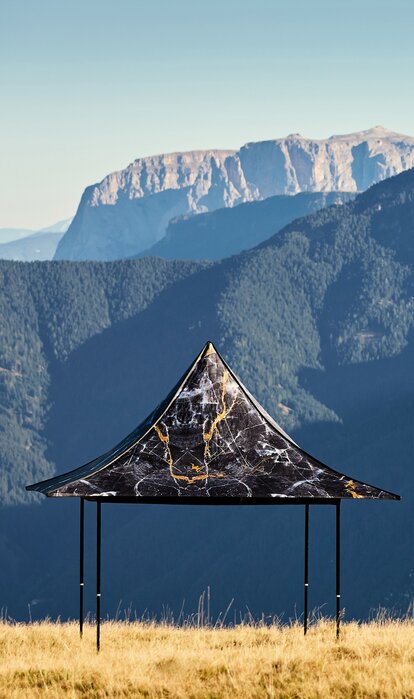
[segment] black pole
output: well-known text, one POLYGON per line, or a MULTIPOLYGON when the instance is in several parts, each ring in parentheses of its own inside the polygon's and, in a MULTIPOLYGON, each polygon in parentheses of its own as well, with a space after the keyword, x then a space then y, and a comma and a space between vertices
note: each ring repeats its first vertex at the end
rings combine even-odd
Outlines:
POLYGON ((84 499, 80 497, 80 549, 79 572, 80 597, 79 598, 79 626, 80 636, 82 639, 83 633, 84 609, 84 499))
POLYGON ((305 540, 304 563, 304 635, 308 634, 307 633, 308 625, 308 596, 309 578, 308 574, 309 568, 309 504, 305 504, 305 540))
POLYGON ((339 499, 336 504, 336 637, 339 638, 340 632, 341 599, 340 586, 340 506, 341 502, 339 499))
POLYGON ((97 652, 100 652, 100 626, 101 604, 101 502, 97 500, 97 527, 96 532, 97 536, 96 545, 97 543, 96 562, 96 640, 97 652))

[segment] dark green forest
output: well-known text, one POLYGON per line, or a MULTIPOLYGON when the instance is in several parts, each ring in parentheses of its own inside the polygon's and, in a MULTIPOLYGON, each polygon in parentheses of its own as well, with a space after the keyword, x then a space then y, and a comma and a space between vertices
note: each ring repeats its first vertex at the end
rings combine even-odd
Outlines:
MULTIPOLYGON (((375 187, 348 204, 330 207, 291 224, 260 247, 219 263, 169 262, 156 258, 105 263, 26 263, 0 262, 1 306, 0 380, 2 453, 1 458, 1 495, 4 505, 26 500, 25 483, 51 475, 55 467, 47 452, 56 452, 56 444, 49 450, 55 402, 53 381, 66 373, 91 338, 95 338, 95 353, 85 374, 97 372, 105 354, 106 337, 111 337, 129 321, 138 330, 136 356, 152 370, 154 401, 170 388, 167 382, 161 386, 154 358, 167 365, 171 354, 180 373, 210 335, 247 385, 286 428, 292 430, 312 422, 341 420, 334 408, 318 399, 300 380, 304 369, 320 370, 394 357, 406 347, 414 319, 412 222, 414 209, 414 173, 408 172, 375 187)), ((151 382, 146 379, 146 399, 137 405, 137 420, 143 417, 139 408, 143 404, 151 410, 151 382)), ((100 378, 111 386, 119 369, 105 367, 109 374, 100 378)), ((69 375, 67 390, 70 401, 70 383, 77 380, 69 375)), ((91 397, 80 396, 81 404, 91 397)), ((64 449, 59 458, 66 462, 64 449)), ((138 368, 130 365, 131 375, 138 368)))
POLYGON ((0 261, 0 285, 2 289, 0 319, 0 376, 1 498, 3 504, 13 504, 26 501, 28 496, 24 489, 29 481, 51 475, 55 467, 44 454, 48 443, 47 428, 49 414, 53 407, 50 396, 51 374, 57 365, 64 365, 70 355, 87 340, 113 325, 136 315, 148 307, 157 295, 172 284, 202 268, 198 263, 166 263, 161 260, 147 259, 138 263, 126 261, 112 264, 63 262, 19 263, 0 261))
MULTIPOLYGON (((381 504, 379 512, 367 503, 349 503, 345 513, 344 558, 353 560, 344 573, 351 613, 365 615, 372 603, 403 609, 412 595, 412 540, 414 367, 414 172, 410 171, 376 185, 350 202, 322 210, 295 221, 255 249, 221 261, 200 263, 147 258, 107 263, 27 263, 1 262, 0 365, 1 500, 3 504, 0 555, 11 561, 12 582, 0 584, 0 598, 24 614, 29 594, 39 598, 39 614, 60 612, 56 590, 63 569, 70 584, 76 585, 74 563, 76 537, 69 503, 30 504, 24 485, 78 466, 111 447, 137 425, 169 391, 208 339, 212 340, 248 388, 303 447, 333 467, 404 496, 401 503, 381 504)), ((226 590, 235 589, 241 600, 260 609, 285 610, 301 585, 294 564, 302 539, 295 513, 214 513, 214 522, 208 513, 158 510, 156 515, 139 508, 108 518, 108 565, 134 573, 129 588, 121 574, 113 582, 107 610, 113 610, 122 596, 155 610, 165 600, 180 606, 183 596, 194 601, 207 583, 220 588, 219 609, 227 606, 226 590), (145 537, 138 537, 139 557, 127 546, 145 529, 145 537), (263 556, 268 566, 266 576, 255 577, 263 568, 263 556), (268 560, 269 535, 276 554, 268 560)), ((311 554, 312 570, 319 571, 320 592, 310 604, 325 604, 327 592, 320 571, 330 565, 332 550, 328 540, 332 525, 324 514, 315 514, 311 529, 318 542, 311 554)), ((63 613, 74 613, 68 601, 63 613)))

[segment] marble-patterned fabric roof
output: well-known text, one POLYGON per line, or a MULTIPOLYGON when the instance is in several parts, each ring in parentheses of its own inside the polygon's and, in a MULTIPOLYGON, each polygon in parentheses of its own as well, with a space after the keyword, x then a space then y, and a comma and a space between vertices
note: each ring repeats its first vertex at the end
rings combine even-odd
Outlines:
POLYGON ((329 468, 301 449, 265 411, 250 394, 209 341, 179 383, 160 406, 124 440, 112 450, 83 466, 68 473, 27 487, 51 496, 99 497, 121 499, 167 500, 180 498, 235 499, 246 498, 295 500, 353 498, 398 499, 396 495, 359 481, 329 468))

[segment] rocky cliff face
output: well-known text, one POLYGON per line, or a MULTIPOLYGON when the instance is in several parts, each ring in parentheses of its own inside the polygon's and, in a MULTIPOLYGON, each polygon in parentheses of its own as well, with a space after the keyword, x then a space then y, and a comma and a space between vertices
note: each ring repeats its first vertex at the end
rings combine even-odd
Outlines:
POLYGON ((282 139, 247 144, 238 151, 200 151, 162 155, 138 159, 124 170, 110 174, 100 183, 87 188, 84 193, 74 220, 58 246, 56 259, 80 260, 84 259, 107 260, 131 256, 150 247, 164 236, 169 221, 177 216, 215 210, 280 194, 295 194, 300 192, 361 191, 377 182, 414 166, 414 138, 397 134, 379 126, 369 130, 342 136, 332 136, 325 140, 309 140, 296 133, 282 139))

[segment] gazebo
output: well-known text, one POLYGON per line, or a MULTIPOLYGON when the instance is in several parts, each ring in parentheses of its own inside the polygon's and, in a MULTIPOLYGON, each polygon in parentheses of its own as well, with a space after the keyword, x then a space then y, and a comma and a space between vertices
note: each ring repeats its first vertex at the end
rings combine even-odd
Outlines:
POLYGON ((132 503, 212 505, 303 505, 305 512, 304 563, 304 634, 308 628, 308 585, 309 505, 335 505, 336 517, 336 633, 339 637, 341 615, 340 586, 340 505, 342 499, 375 499, 400 500, 399 496, 357 480, 330 468, 306 452, 282 429, 249 392, 227 364, 211 342, 207 342, 195 361, 160 405, 130 434, 114 448, 90 462, 65 474, 28 486, 26 490, 37 491, 51 497, 78 497, 80 501, 80 633, 82 637, 84 616, 83 602, 84 580, 84 501, 95 501, 97 506, 96 639, 98 652, 100 647, 101 590, 101 503, 132 503))

